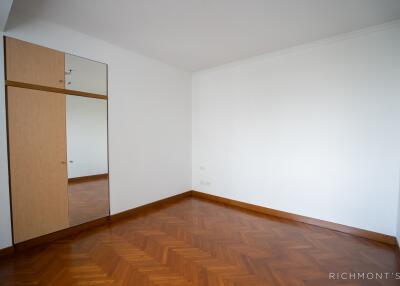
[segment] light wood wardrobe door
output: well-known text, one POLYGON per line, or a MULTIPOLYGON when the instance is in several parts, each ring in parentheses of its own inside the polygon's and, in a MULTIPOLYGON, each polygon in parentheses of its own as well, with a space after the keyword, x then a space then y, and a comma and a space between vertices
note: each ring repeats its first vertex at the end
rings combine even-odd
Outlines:
POLYGON ((68 214, 67 172, 66 157, 66 100, 65 95, 42 91, 12 87, 8 87, 7 94, 9 146, 10 174, 14 243, 20 242, 65 228, 69 227, 68 214))
POLYGON ((12 81, 27 83, 59 88, 65 88, 64 79, 65 75, 64 66, 64 53, 44 47, 8 37, 6 39, 6 79, 12 81))

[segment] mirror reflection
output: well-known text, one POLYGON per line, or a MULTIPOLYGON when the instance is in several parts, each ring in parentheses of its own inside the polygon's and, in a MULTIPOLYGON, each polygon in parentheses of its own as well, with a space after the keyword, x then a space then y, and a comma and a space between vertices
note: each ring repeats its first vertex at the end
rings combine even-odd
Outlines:
POLYGON ((68 173, 69 214, 70 226, 76 225, 109 215, 108 171, 107 122, 107 101, 100 99, 68 95, 66 96, 67 148, 68 173))
POLYGON ((74 90, 97 94, 102 95, 107 95, 107 65, 103 63, 98 62, 77 56, 69 54, 65 54, 65 88, 70 90, 74 90))

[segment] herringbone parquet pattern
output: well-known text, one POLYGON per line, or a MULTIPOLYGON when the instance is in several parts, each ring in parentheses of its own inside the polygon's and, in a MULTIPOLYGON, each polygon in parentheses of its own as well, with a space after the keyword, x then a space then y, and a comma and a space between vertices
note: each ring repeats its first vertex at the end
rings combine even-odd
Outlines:
POLYGON ((329 272, 393 272, 400 271, 396 259, 394 247, 309 225, 252 213, 192 198, 188 198, 136 217, 128 218, 115 223, 100 227, 6 259, 0 262, 0 285, 7 285, 159 285, 233 285, 253 286, 263 285, 400 285, 399 281, 382 279, 366 280, 328 280, 329 272))

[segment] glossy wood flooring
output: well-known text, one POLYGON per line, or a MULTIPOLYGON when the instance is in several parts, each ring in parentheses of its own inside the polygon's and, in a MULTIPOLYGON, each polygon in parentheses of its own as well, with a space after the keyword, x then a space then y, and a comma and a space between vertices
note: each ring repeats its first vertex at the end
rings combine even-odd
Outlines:
POLYGON ((137 217, 129 218, 93 229, 33 250, 0 261, 0 285, 156 285, 241 285, 245 286, 262 285, 400 285, 396 280, 328 280, 329 272, 395 272, 400 270, 397 264, 394 247, 345 234, 305 224, 248 212, 193 198, 187 198, 137 217))
POLYGON ((88 178, 84 180, 72 181, 68 183, 69 209, 69 218, 70 226, 72 226, 104 217, 109 215, 109 203, 108 180, 109 179, 105 176, 100 177, 88 178))

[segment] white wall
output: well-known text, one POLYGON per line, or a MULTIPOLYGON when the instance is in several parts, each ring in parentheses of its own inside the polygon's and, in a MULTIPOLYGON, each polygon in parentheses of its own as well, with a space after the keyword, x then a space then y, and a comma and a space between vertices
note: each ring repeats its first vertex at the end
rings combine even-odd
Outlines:
POLYGON ((266 55, 195 73, 192 80, 192 168, 193 188, 199 191, 276 209, 395 236, 399 182, 400 144, 400 24, 389 24, 377 27, 273 54, 266 55))
POLYGON ((67 95, 66 100, 67 153, 68 163, 68 178, 74 178, 108 173, 107 130, 107 100, 91 98, 69 95, 67 95))
MULTIPOLYGON (((191 186, 191 157, 190 74, 186 72, 72 30, 49 23, 23 17, 19 20, 12 15, 6 33, 14 37, 109 64, 109 144, 110 166, 110 196, 111 214, 116 213, 189 190, 191 186)), ((10 211, 6 188, 2 188, 0 205, 1 220, 8 221, 7 217, 2 216, 10 211)), ((1 245, 6 246, 10 244, 10 226, 2 223, 1 228, 1 245)), ((2 167, 5 163, 3 155, 1 161, 2 167)), ((0 154, 4 154, 3 146, 0 154)))
MULTIPOLYGON (((10 211, 9 204, 8 173, 7 148, 6 126, 5 123, 5 98, 4 79, 3 58, 4 57, 0 56, 0 124, 0 191, 0 249, 7 247, 11 245, 12 238, 10 228, 11 230, 10 211)), ((0 41, 0 55, 3 55, 3 41, 0 41)), ((0 36, 3 37, 3 33, 0 32, 0 36)))

